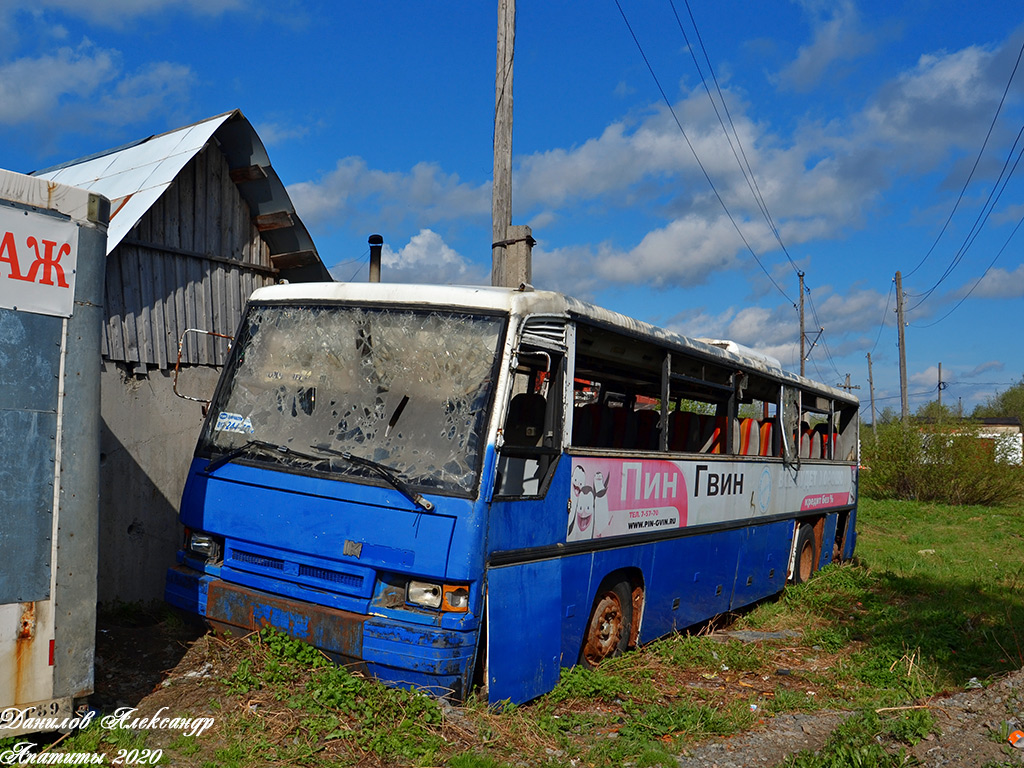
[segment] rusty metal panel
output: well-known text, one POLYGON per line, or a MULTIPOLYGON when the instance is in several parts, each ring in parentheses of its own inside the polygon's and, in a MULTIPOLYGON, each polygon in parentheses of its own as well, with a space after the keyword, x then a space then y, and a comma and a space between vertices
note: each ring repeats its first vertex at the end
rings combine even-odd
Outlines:
POLYGON ((367 616, 288 599, 217 581, 211 584, 208 589, 206 618, 211 622, 255 631, 266 625, 270 625, 327 652, 353 659, 362 659, 363 629, 367 616))
POLYGON ((5 342, 0 351, 0 562, 4 562, 4 572, 0 582, 0 603, 27 602, 46 599, 50 594, 50 556, 54 489, 56 413, 62 330, 62 319, 0 308, 0 336, 5 342))

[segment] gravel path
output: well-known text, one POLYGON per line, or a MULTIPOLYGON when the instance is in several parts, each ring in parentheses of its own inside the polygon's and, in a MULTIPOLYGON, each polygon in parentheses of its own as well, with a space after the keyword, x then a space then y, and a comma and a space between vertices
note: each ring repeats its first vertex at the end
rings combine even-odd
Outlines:
MULTIPOLYGON (((933 733, 907 751, 927 768, 981 768, 985 766, 1005 766, 1024 765, 1024 749, 1012 749, 1001 735, 1024 727, 1024 670, 1019 670, 984 688, 968 690, 936 698, 926 703, 932 712, 936 725, 933 733)), ((775 766, 800 750, 820 750, 831 733, 851 712, 823 711, 811 714, 788 714, 775 717, 762 729, 725 739, 700 743, 679 757, 680 768, 746 768, 750 766, 775 766)), ((889 744, 893 751, 899 750, 900 744, 889 744)))

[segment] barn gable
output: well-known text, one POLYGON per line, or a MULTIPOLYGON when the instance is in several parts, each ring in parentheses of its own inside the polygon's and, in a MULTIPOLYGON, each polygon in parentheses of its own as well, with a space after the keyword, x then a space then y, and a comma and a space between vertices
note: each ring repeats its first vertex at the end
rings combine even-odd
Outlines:
MULTIPOLYGON (((112 209, 106 281, 106 320, 101 349, 106 360, 127 364, 138 373, 152 366, 163 370, 176 364, 179 338, 188 327, 227 334, 234 334, 247 296, 256 288, 280 281, 331 280, 250 122, 237 110, 164 134, 33 174, 88 189, 111 198, 112 209)), ((182 363, 219 366, 225 363, 226 347, 190 333, 182 350, 182 363)))

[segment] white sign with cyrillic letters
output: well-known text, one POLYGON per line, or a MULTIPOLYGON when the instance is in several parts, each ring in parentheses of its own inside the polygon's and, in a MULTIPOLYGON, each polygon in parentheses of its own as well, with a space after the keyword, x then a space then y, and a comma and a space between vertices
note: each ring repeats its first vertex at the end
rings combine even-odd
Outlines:
POLYGON ((68 317, 73 313, 74 290, 78 248, 78 227, 74 222, 12 207, 0 206, 0 307, 49 315, 68 317))

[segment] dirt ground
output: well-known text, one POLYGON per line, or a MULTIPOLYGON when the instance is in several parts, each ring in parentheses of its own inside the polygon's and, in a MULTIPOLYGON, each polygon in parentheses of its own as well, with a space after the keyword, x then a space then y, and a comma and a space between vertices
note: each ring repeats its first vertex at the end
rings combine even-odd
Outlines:
MULTIPOLYGON (((167 706, 169 712, 198 716, 213 713, 208 682, 211 676, 222 677, 225 670, 216 669, 218 641, 205 634, 201 627, 154 617, 136 616, 129 621, 101 620, 97 638, 96 691, 90 703, 105 714, 123 706, 138 706, 140 717, 167 706)), ((1019 670, 983 688, 955 691, 919 704, 930 708, 936 723, 936 731, 910 750, 921 765, 933 768, 1024 765, 1024 749, 1012 749, 1005 740, 1005 733, 1024 727, 1024 670, 1019 670)), ((820 749, 836 726, 851 713, 834 711, 786 714, 763 720, 751 731, 725 738, 715 738, 693 745, 678 757, 681 768, 745 768, 749 766, 775 766, 796 751, 820 749)))

